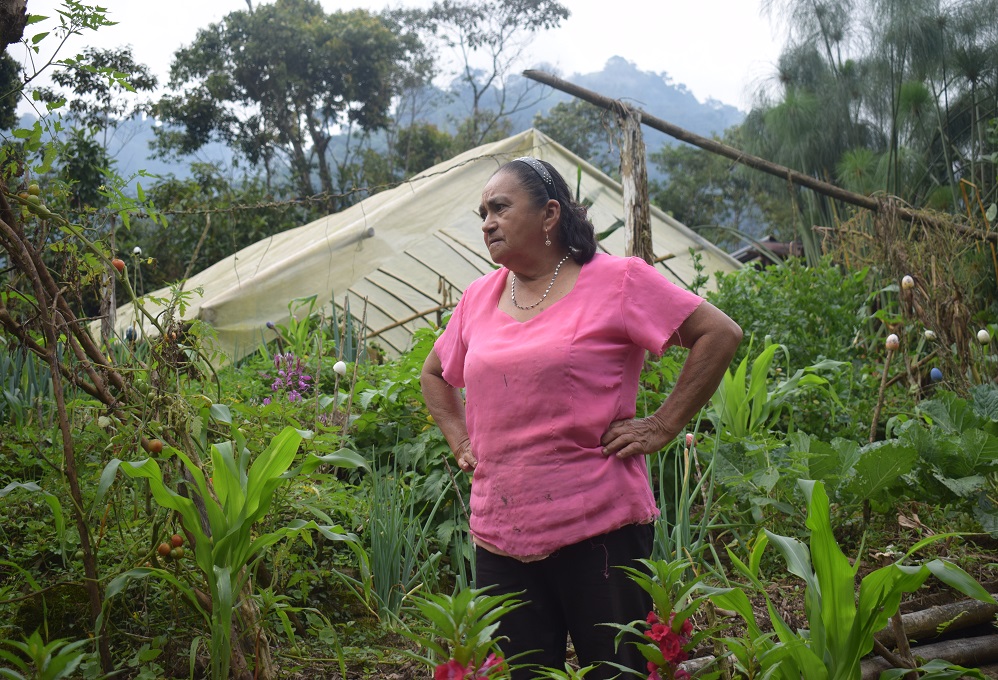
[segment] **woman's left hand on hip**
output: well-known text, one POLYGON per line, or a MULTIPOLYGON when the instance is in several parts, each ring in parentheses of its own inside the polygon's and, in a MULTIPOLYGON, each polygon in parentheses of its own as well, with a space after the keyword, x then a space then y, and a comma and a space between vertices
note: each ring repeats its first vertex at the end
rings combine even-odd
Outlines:
POLYGON ((645 455, 655 453, 665 446, 673 437, 668 435, 660 424, 652 418, 644 418, 613 421, 601 439, 604 456, 615 456, 619 458, 626 458, 636 455, 645 455))

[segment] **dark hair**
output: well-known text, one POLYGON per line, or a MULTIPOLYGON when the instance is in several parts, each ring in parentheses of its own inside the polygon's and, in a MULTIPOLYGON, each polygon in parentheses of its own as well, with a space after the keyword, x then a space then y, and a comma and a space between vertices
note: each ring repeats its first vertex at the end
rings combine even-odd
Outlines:
MULTIPOLYGON (((587 208, 575 202, 566 181, 554 167, 546 161, 538 160, 548 172, 552 180, 556 198, 561 206, 561 216, 559 224, 559 232, 573 259, 580 264, 584 264, 592 259, 597 249, 597 244, 594 227, 587 217, 587 208)), ((523 188, 527 191, 536 206, 542 206, 550 199, 548 189, 540 173, 527 162, 515 160, 502 165, 495 173, 506 172, 514 174, 523 188)))

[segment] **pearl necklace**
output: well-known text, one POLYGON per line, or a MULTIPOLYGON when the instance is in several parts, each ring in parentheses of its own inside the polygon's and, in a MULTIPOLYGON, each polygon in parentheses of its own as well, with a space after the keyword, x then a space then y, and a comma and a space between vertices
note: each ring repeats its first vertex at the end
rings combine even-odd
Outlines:
POLYGON ((515 296, 516 274, 512 273, 511 290, 511 297, 514 307, 521 310, 529 310, 537 306, 545 300, 553 286, 562 266, 568 258, 570 254, 566 254, 558 264, 554 272, 553 276, 544 293, 538 301, 528 306, 522 306, 517 303, 515 296))

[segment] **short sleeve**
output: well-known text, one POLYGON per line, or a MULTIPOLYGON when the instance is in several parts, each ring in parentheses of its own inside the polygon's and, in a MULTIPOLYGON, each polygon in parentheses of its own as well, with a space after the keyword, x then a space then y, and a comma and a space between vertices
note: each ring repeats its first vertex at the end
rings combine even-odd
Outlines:
POLYGON ((465 313, 464 302, 466 297, 462 296, 455 308, 443 332, 434 343, 434 349, 440 360, 443 370, 442 377, 451 386, 460 388, 465 386, 464 369, 467 352, 467 345, 463 334, 465 313))
POLYGON ((653 267, 639 258, 629 258, 624 278, 621 310, 628 335, 634 343, 657 355, 662 353, 666 348, 680 342, 676 332, 695 309, 703 302, 702 298, 674 284, 653 267))

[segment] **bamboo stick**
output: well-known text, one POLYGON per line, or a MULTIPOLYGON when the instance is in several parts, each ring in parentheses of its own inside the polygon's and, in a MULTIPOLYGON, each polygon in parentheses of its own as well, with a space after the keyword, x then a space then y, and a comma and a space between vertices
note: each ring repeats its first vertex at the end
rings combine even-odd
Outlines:
MULTIPOLYGON (((889 201, 885 198, 877 198, 861 195, 740 150, 712 139, 706 138, 674 125, 627 104, 573 84, 542 71, 536 70, 525 70, 522 75, 531 79, 613 112, 620 116, 633 112, 639 116, 641 122, 672 137, 747 166, 812 190, 818 193, 877 213, 881 212, 889 201)), ((919 212, 896 204, 893 209, 899 217, 911 222, 919 221, 937 228, 949 228, 972 237, 998 242, 998 232, 987 232, 943 220, 931 214, 919 212)))

